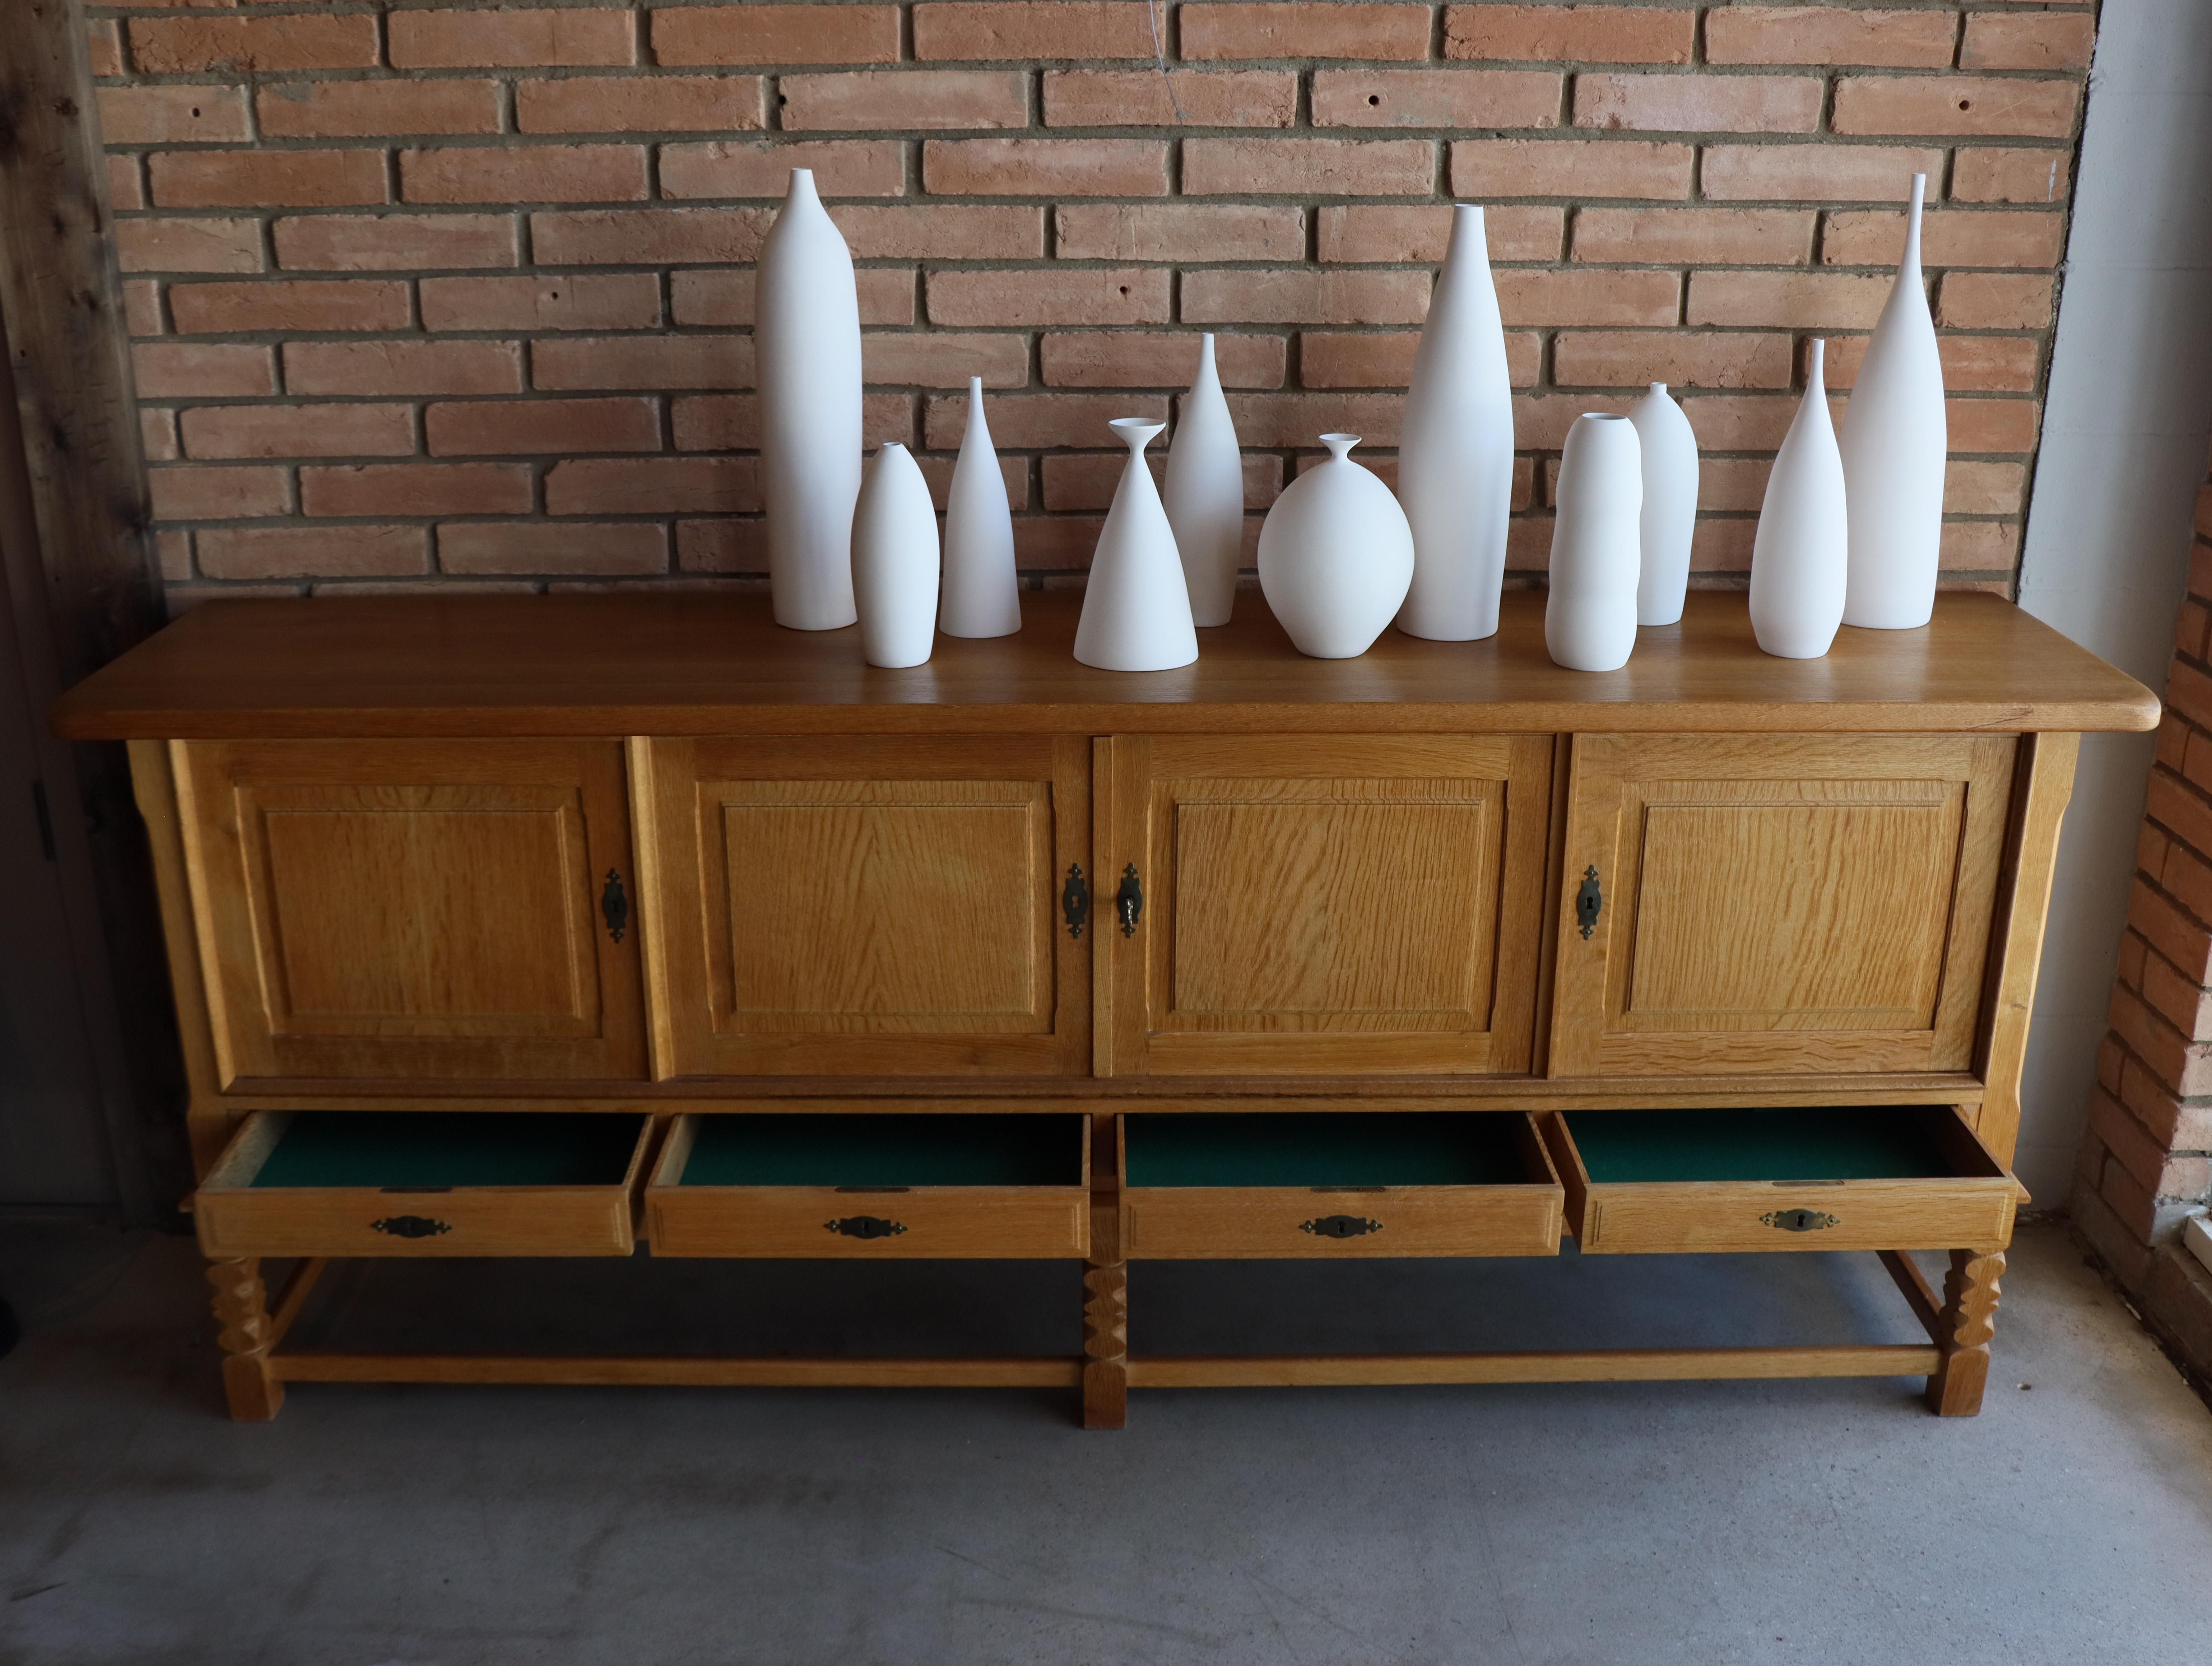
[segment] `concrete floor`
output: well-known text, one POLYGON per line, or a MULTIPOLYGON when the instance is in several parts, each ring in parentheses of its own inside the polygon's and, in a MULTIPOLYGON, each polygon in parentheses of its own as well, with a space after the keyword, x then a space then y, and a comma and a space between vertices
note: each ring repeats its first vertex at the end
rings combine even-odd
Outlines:
MULTIPOLYGON (((2212 1577, 2212 1419, 2056 1226, 2025 1230, 2008 1274, 1989 1405, 1978 1420, 1935 1420, 1909 1381, 1139 1393, 1119 1435, 1076 1430, 1065 1395, 297 1386, 273 1426, 224 1421, 198 1260, 188 1241, 0 1227, 0 1277, 32 1332, 0 1369, 0 1666, 513 1666, 981 1663, 2108 1663, 2203 1661, 2212 1577)), ((1872 1257, 1595 1258, 1550 1263, 1145 1266, 1133 1281, 1132 1344, 1157 1352, 1911 1338, 1911 1322, 1872 1257)), ((1073 1349, 1075 1274, 1069 1267, 678 1263, 356 1263, 301 1323, 349 1344, 548 1345, 556 1332, 588 1346, 1073 1349)))

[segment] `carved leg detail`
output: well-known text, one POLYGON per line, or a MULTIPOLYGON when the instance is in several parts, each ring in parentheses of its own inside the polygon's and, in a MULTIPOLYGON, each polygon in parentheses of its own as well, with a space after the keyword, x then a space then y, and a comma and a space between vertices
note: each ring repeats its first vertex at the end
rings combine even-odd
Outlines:
POLYGON ((2000 1295, 2000 1280, 2007 1260, 2003 1253, 1954 1250, 1944 1284, 1942 1366, 1927 1383, 1927 1402, 1931 1410, 1942 1416, 1972 1416, 1979 1411, 1989 1371, 1990 1348, 2000 1295))
POLYGON ((1125 1426, 1127 1408, 1127 1272, 1125 1262, 1091 1262, 1084 1276, 1086 1298, 1084 1313, 1084 1427, 1116 1429, 1125 1426))
POLYGON ((258 1257, 215 1261, 208 1266, 207 1275, 213 1290, 212 1309, 219 1328, 219 1343, 224 1351, 223 1376, 231 1417, 238 1420, 270 1420, 276 1415, 283 1400, 283 1384, 270 1371, 268 1357, 274 1335, 258 1257))

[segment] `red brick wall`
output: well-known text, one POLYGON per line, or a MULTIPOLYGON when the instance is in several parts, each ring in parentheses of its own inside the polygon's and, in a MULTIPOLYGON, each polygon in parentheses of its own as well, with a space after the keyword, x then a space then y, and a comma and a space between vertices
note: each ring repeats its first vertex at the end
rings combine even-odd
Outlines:
POLYGON ((1904 0, 1875 5, 1159 3, 1171 104, 1143 0, 915 0, 915 3, 569 5, 186 1, 88 10, 162 556, 173 593, 702 581, 760 571, 750 264, 793 163, 811 166, 860 265, 872 441, 907 440, 942 485, 969 373, 984 375, 1016 504, 1021 565, 1041 576, 1085 565, 1115 468, 1106 418, 1166 410, 1194 365, 1194 331, 1215 328, 1259 511, 1328 428, 1351 428, 1387 477, 1418 325, 1453 198, 1488 203, 1524 451, 1513 565, 1540 573, 1549 544, 1545 473, 1577 411, 1622 408, 1655 376, 1677 385, 1708 458, 1697 562, 1705 583, 1741 580, 1771 450, 1787 425, 1808 337, 1832 335, 1831 386, 1846 386, 1889 284, 1909 173, 1931 175, 1926 246, 1953 399, 1948 580, 2007 585, 2017 558, 2094 16, 2091 5, 1904 0))

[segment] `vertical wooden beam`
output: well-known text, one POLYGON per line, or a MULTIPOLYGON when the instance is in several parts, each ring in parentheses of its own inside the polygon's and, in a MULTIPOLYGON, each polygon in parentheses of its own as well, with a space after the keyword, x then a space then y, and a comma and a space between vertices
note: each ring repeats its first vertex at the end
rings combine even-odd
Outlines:
POLYGON ((231 1416, 237 1420, 270 1420, 276 1415, 284 1398, 283 1383, 270 1371, 269 1356, 277 1332, 268 1310, 258 1258, 232 1258, 210 1262, 206 1274, 213 1292, 211 1305, 218 1326, 226 1395, 231 1416))
POLYGON ((1990 1361, 1990 1353, 2006 1257, 2003 1253, 1953 1250, 1944 1286, 1939 1344, 1944 1360, 1939 1371, 1926 1380, 1926 1401, 1930 1409, 1941 1416, 1972 1416, 1980 1411, 1990 1361))
POLYGON ((1119 1189, 1120 1116, 1099 1111, 1093 1114, 1091 1247, 1085 1272, 1083 1421, 1085 1428, 1120 1429, 1126 1424, 1127 1387, 1127 1269, 1122 1243, 1119 1189))

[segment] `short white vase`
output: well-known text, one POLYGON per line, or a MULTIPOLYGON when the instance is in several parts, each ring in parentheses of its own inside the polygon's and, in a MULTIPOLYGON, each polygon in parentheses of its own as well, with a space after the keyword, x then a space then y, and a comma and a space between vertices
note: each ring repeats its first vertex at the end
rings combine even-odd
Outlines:
POLYGON ((1826 655, 1844 616, 1850 542, 1844 466, 1829 413, 1823 375, 1824 342, 1812 342, 1806 392, 1770 473, 1753 544, 1748 608, 1758 646, 1769 654, 1797 660, 1826 655))
POLYGON ((869 665, 903 668, 925 663, 933 651, 939 577, 938 526, 934 508, 926 479, 908 449, 896 442, 884 445, 867 470, 857 497, 852 528, 852 574, 864 655, 869 665))
POLYGON ((1948 428, 1942 366, 1921 270, 1921 228, 1925 175, 1913 175, 1903 259, 1893 288, 1867 348, 1847 407, 1839 446, 1849 504, 1849 560, 1844 622, 1863 628, 1911 629, 1927 624, 1931 615, 1940 560, 1948 428))
POLYGON ((1544 633, 1550 657, 1562 667, 1585 672, 1610 672, 1626 665, 1636 643, 1641 512, 1643 498, 1641 448, 1637 429, 1626 416, 1590 413, 1578 416, 1565 436, 1555 490, 1556 515, 1550 558, 1544 633))
POLYGON ((1094 552, 1074 645, 1074 659, 1096 668, 1131 672, 1170 669, 1194 662, 1198 651, 1188 594, 1174 535, 1144 456, 1145 447, 1166 425, 1140 418, 1120 418, 1109 425, 1128 447, 1128 458, 1094 552))
POLYGON ((1360 437, 1342 433, 1320 435, 1330 459, 1301 475, 1275 500, 1261 527, 1257 558, 1261 583, 1269 607, 1302 654, 1333 660, 1356 657, 1367 650, 1400 609, 1413 576, 1416 558, 1412 531, 1400 504, 1381 481, 1347 455, 1360 437))
POLYGON ((1231 618, 1243 538, 1244 500, 1240 447, 1218 374, 1213 334, 1201 335, 1199 372, 1182 404, 1167 459, 1163 501, 1183 565, 1194 624, 1202 627, 1223 625, 1231 618))
POLYGON ((763 244, 758 264, 755 341, 762 424, 761 465, 774 617, 779 624, 799 629, 831 629, 851 624, 855 617, 850 539, 863 465, 861 350, 856 285, 848 246, 820 203, 811 170, 793 168, 786 201, 763 244))
POLYGON ((948 636, 988 639, 1018 632, 1021 620, 1012 527, 1004 477, 997 459, 984 411, 981 378, 970 377, 965 431, 949 488, 944 532, 944 555, 939 628, 948 636))
POLYGON ((1646 627, 1677 623, 1683 613, 1695 528, 1699 483, 1699 457, 1694 433, 1686 415, 1668 394, 1665 382, 1651 382, 1648 394, 1627 413, 1639 440, 1642 467, 1642 508, 1640 518, 1640 573, 1637 591, 1637 623, 1646 627))
POLYGON ((1410 381, 1400 444, 1398 495, 1414 535, 1415 573, 1396 623, 1409 635, 1445 641, 1477 640, 1496 633, 1505 558, 1514 461, 1513 413, 1502 322, 1486 252, 1483 208, 1456 204, 1446 258, 1433 289, 1410 381))

